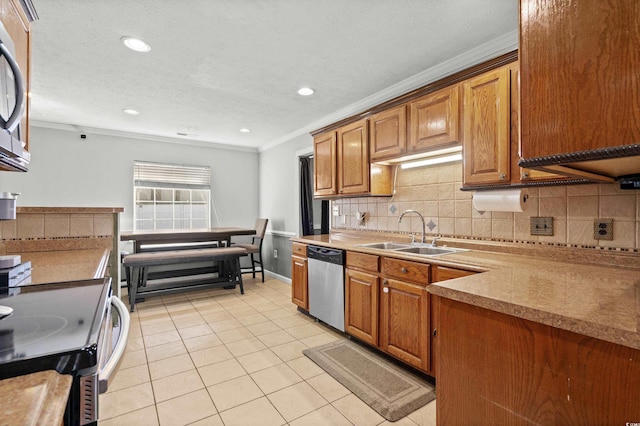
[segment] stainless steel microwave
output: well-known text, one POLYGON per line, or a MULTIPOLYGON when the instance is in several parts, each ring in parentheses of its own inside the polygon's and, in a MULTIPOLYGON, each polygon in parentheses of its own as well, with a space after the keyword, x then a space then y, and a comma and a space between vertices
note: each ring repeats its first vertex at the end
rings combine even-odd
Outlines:
POLYGON ((21 129, 21 120, 25 112, 25 83, 20 69, 16 60, 15 46, 3 24, 0 21, 0 170, 21 171, 27 171, 30 158, 29 152, 25 151, 21 129))

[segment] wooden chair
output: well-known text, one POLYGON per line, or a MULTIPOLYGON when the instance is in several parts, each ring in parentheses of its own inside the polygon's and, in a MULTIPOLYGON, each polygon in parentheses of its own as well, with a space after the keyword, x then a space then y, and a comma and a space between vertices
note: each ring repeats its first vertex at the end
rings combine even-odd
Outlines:
POLYGON ((238 243, 234 243, 234 247, 241 247, 245 249, 250 257, 251 267, 242 268, 243 272, 248 272, 250 268, 254 279, 256 276, 256 271, 261 272, 262 276, 262 282, 264 282, 264 273, 262 257, 262 245, 268 221, 268 219, 257 219, 255 226, 256 233, 252 238, 251 243, 246 244, 238 243), (256 265, 259 265, 259 270, 256 270, 256 265))

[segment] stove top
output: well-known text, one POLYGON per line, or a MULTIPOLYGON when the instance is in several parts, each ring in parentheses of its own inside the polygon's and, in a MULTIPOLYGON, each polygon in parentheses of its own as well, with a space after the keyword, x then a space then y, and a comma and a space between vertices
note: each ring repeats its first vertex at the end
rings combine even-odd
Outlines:
POLYGON ((0 320, 0 379, 53 368, 62 374, 71 374, 80 370, 97 367, 97 342, 101 323, 110 295, 110 286, 108 278, 70 282, 24 286, 16 288, 8 295, 0 296, 0 305, 13 308, 12 314, 0 320))

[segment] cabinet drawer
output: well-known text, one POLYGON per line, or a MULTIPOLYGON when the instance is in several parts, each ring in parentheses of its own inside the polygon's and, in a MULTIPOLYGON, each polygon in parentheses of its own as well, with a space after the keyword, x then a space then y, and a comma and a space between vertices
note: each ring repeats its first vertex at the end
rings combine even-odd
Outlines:
POLYGON ((305 244, 296 243, 292 243, 292 254, 300 256, 307 257, 307 245, 305 244))
POLYGON ((399 279, 399 280, 413 282, 422 285, 429 285, 429 275, 430 265, 426 264, 384 257, 386 258, 382 258, 381 266, 382 274, 387 277, 399 279))
POLYGON ((359 269, 374 272, 378 272, 379 268, 379 256, 375 255, 361 253, 355 252, 347 252, 346 259, 346 265, 347 267, 359 269))

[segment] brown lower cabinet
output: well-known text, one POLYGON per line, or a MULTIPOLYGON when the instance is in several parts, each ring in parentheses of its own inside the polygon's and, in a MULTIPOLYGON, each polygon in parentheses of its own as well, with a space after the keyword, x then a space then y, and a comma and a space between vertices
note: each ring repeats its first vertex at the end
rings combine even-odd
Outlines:
POLYGON ((429 280, 429 269, 431 265, 354 252, 347 252, 345 276, 345 326, 346 332, 363 341, 377 347, 392 356, 418 369, 431 373, 430 365, 429 312, 429 295, 426 290, 429 280))
POLYGON ((478 421, 483 424, 601 425, 626 425, 640 420, 640 351, 623 346, 444 298, 439 298, 438 387, 437 424, 469 424, 478 421))
POLYGON ((293 243, 292 252, 292 272, 291 270, 292 283, 291 287, 292 291, 292 302, 301 308, 308 311, 309 307, 308 292, 308 264, 305 244, 293 243))

